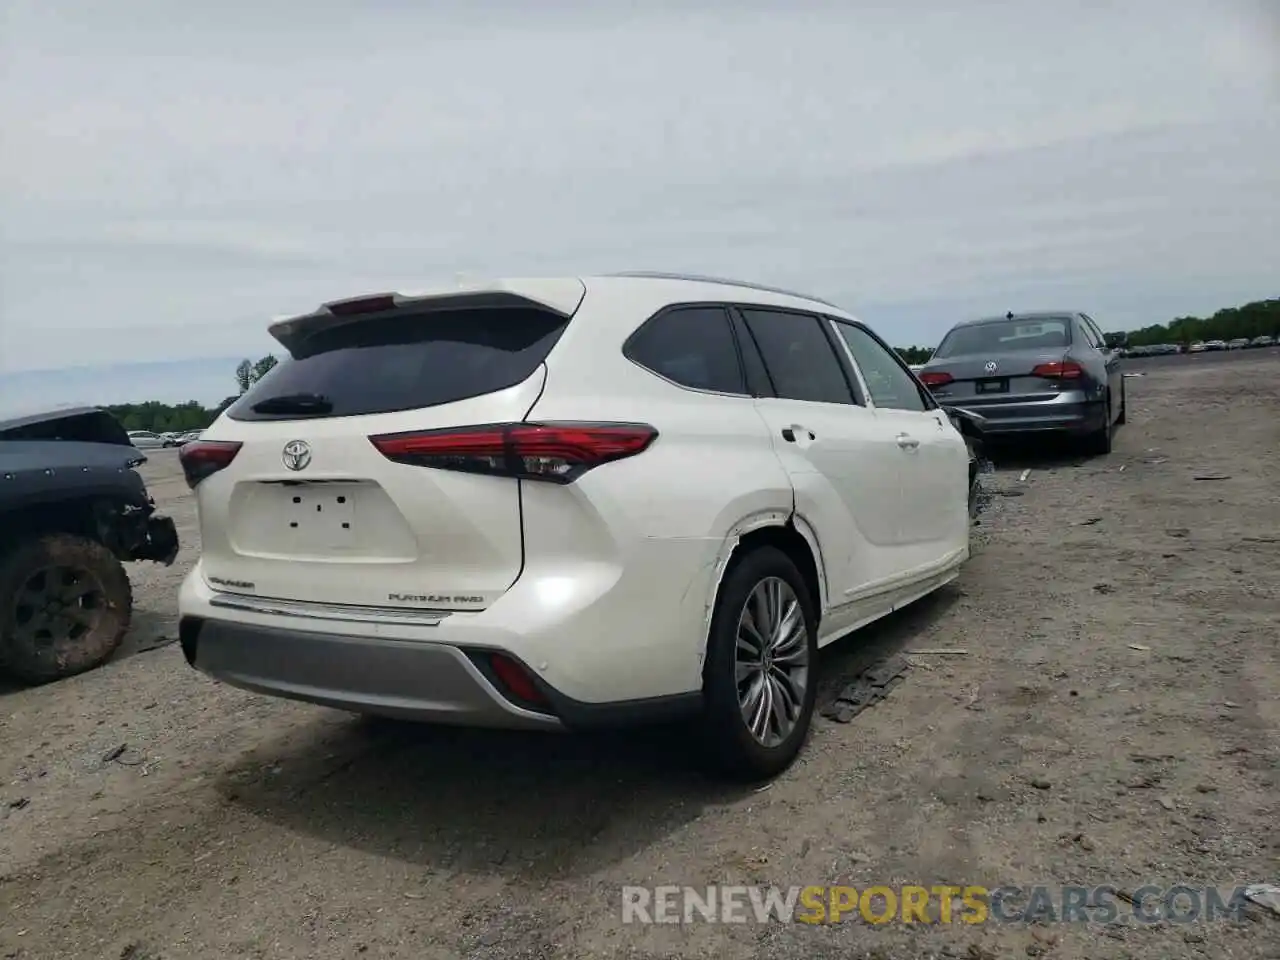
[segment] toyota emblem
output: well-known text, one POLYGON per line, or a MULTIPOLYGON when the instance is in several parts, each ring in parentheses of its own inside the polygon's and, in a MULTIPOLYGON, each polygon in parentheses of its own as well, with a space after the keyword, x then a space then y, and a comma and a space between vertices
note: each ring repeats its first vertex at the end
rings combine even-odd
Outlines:
POLYGON ((299 440, 294 440, 285 445, 282 452, 282 460, 285 467, 292 471, 300 471, 306 468, 311 460, 311 449, 305 441, 299 440))
POLYGON ((997 362, 993 360, 985 363, 984 369, 986 373, 995 373, 997 369, 997 362))

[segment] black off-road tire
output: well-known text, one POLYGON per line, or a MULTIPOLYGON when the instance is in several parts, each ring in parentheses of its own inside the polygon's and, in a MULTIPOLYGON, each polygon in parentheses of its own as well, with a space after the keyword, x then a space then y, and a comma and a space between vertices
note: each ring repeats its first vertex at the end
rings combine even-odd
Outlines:
POLYGON ((745 555, 730 566, 720 586, 710 629, 704 676, 704 711, 701 730, 707 762, 712 771, 734 781, 757 782, 775 777, 791 766, 805 743, 812 723, 817 693, 817 618, 811 594, 795 564, 782 550, 764 546, 745 555), (769 748, 755 739, 743 718, 737 692, 735 656, 739 616, 754 588, 767 578, 778 578, 790 586, 798 599, 804 618, 808 656, 808 678, 798 720, 789 735, 780 743, 769 748))
POLYGON ((129 629, 132 609, 132 592, 129 578, 121 563, 107 548, 92 540, 58 532, 28 539, 6 549, 0 557, 0 671, 26 684, 42 684, 79 674, 101 665, 115 653, 129 629), (18 629, 29 609, 20 603, 26 586, 43 571, 45 576, 65 575, 68 570, 92 583, 93 618, 82 634, 43 637, 37 640, 25 637, 18 629))

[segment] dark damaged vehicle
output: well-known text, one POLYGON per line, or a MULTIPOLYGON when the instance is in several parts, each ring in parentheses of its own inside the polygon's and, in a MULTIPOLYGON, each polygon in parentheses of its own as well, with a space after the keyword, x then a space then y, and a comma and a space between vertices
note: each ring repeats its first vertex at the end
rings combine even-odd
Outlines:
POLYGON ((171 565, 180 546, 173 519, 159 514, 136 468, 147 459, 134 447, 122 425, 106 410, 84 407, 0 420, 0 672, 32 685, 75 675, 100 665, 116 651, 128 630, 132 611, 132 588, 122 562, 148 560, 171 565))

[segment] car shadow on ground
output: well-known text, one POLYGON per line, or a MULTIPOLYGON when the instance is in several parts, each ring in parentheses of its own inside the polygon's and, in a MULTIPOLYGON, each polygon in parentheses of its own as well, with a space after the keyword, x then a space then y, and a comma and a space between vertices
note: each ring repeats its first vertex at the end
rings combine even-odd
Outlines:
POLYGON ((163 614, 149 610, 135 609, 133 615, 129 630, 120 646, 110 660, 116 662, 141 653, 146 653, 170 645, 177 639, 176 628, 176 617, 170 613, 163 614))
POLYGON ((989 441, 984 445, 983 453, 997 471, 1006 471, 1028 469, 1077 468, 1087 465, 1093 458, 1083 450, 1083 443, 1073 438, 1045 437, 1028 439, 989 441))
MULTIPOLYGON (((581 876, 623 860, 720 807, 750 796, 758 787, 721 783, 704 774, 697 740, 687 724, 569 735, 459 729, 356 719, 324 720, 295 729, 241 757, 219 777, 218 790, 228 802, 299 834, 448 874, 499 875, 537 883, 581 876)), ((821 711, 853 676, 925 634, 959 594, 951 587, 823 650, 818 707, 821 711)))
POLYGON ((753 788, 716 783, 700 772, 697 752, 685 728, 662 727, 570 735, 460 729, 355 719, 309 725, 242 758, 222 775, 217 788, 229 802, 298 833, 441 872, 519 877, 535 882, 578 876, 615 864, 717 807, 750 793, 753 788))

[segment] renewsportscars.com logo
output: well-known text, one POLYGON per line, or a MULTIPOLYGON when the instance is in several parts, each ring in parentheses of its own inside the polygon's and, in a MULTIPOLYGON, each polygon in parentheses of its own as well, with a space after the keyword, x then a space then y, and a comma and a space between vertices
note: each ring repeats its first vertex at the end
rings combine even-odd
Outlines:
POLYGON ((622 888, 622 923, 661 924, 724 923, 787 923, 828 924, 841 922, 950 924, 1019 923, 1188 923, 1219 920, 1243 921, 1247 900, 1244 886, 1225 890, 1216 887, 1148 884, 1130 893, 1114 886, 1008 886, 992 888, 979 885, 816 886, 794 887, 714 885, 700 888, 672 886, 622 888))

